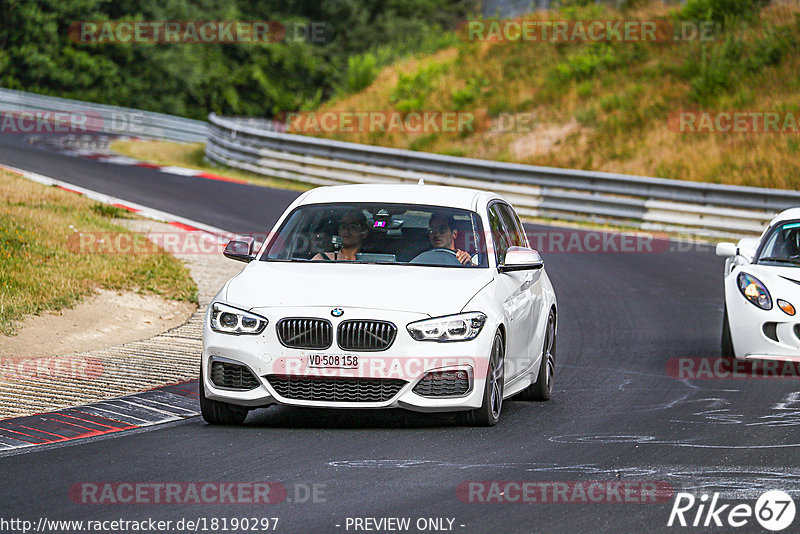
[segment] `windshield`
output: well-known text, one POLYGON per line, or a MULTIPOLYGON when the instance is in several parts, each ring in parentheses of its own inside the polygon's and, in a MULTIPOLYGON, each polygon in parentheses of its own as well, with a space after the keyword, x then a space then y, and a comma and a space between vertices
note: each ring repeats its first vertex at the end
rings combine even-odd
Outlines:
POLYGON ((293 211, 270 242, 260 260, 331 263, 338 262, 423 265, 442 267, 488 267, 486 251, 482 238, 483 231, 480 219, 476 213, 465 210, 413 204, 365 203, 347 204, 321 204, 302 206, 293 211))
POLYGON ((774 228, 765 241, 757 260, 758 263, 767 263, 778 264, 786 266, 800 266, 800 221, 794 221, 781 224, 774 228))

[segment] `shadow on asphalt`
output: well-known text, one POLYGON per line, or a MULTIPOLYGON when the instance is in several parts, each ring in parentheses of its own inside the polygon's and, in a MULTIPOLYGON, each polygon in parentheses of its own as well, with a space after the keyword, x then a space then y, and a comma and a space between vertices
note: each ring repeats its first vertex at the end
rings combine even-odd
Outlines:
MULTIPOLYGON (((243 427, 322 429, 398 429, 421 428, 448 428, 465 426, 459 413, 437 413, 429 414, 413 412, 400 409, 327 409, 278 406, 277 405, 251 411, 243 427)), ((503 409, 505 417, 516 411, 514 406, 519 403, 506 400, 503 409)))

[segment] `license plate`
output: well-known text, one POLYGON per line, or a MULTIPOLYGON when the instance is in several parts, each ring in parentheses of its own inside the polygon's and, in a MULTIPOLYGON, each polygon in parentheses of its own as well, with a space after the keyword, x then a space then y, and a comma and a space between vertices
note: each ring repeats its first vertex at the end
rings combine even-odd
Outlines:
POLYGON ((358 369, 358 356, 352 355, 329 355, 309 355, 309 367, 314 368, 330 368, 353 369, 358 369))

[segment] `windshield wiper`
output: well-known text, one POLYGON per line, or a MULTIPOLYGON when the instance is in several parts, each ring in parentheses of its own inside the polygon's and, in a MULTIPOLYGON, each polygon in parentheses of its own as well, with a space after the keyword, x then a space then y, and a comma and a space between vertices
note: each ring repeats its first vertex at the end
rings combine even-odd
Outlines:
POLYGON ((795 265, 800 265, 800 259, 794 259, 794 256, 791 258, 771 257, 759 258, 758 262, 767 261, 782 263, 787 263, 795 265))

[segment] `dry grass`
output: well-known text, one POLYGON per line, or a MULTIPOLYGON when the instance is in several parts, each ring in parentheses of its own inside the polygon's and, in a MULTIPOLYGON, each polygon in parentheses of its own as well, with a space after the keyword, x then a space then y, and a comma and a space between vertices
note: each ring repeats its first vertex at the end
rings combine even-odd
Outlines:
POLYGON ((143 255, 105 254, 81 254, 69 243, 75 243, 75 236, 87 232, 115 232, 130 234, 128 230, 112 223, 117 210, 54 187, 43 186, 0 170, 0 334, 13 333, 14 322, 26 315, 68 307, 99 287, 114 290, 129 290, 160 295, 166 298, 197 302, 197 289, 186 267, 178 260, 165 252, 143 255))
POLYGON ((262 186, 301 191, 309 190, 311 186, 295 181, 272 178, 232 168, 212 165, 205 161, 204 147, 203 143, 179 143, 166 141, 138 140, 136 141, 117 141, 111 144, 111 149, 122 155, 155 164, 167 166, 176 166, 194 169, 244 181, 262 186))
MULTIPOLYGON (((723 50, 726 36, 711 42, 614 43, 606 47, 583 43, 503 42, 466 42, 428 57, 407 59, 384 69, 371 86, 359 93, 332 101, 318 110, 381 111, 397 110, 396 88, 401 77, 418 76, 421 101, 418 110, 458 110, 473 113, 479 126, 475 132, 416 133, 388 132, 333 133, 326 135, 339 140, 538 165, 606 171, 689 180, 800 190, 800 133, 682 133, 670 126, 670 116, 682 110, 724 111, 789 112, 800 118, 800 2, 793 0, 764 9, 759 22, 727 32, 730 37, 747 49, 741 63, 758 53, 758 46, 769 42, 774 28, 785 28, 795 44, 783 47, 780 60, 738 70, 727 86, 701 101, 691 85, 697 74, 686 74, 702 61, 703 54, 723 50), (588 74, 565 75, 596 51, 608 49, 611 62, 588 74), (512 118, 527 120, 530 126, 497 133, 491 128, 512 118), (472 101, 457 98, 459 91, 472 91, 472 101)), ((625 14, 600 6, 565 13, 536 13, 525 18, 562 20, 567 16, 588 20, 669 20, 671 8, 657 1, 625 14)))

